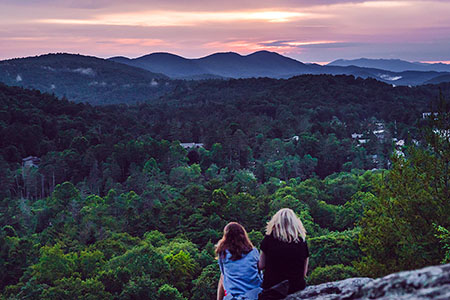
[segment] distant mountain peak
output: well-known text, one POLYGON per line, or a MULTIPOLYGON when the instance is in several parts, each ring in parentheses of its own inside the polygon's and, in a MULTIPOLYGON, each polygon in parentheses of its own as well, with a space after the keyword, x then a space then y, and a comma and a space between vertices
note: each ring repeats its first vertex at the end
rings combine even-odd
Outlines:
POLYGON ((167 52, 155 52, 150 54, 148 54, 140 57, 138 58, 153 57, 151 56, 160 57, 172 57, 180 59, 187 59, 183 57, 178 55, 167 52))
POLYGON ((251 56, 249 55, 264 54, 271 54, 280 55, 279 53, 271 51, 265 50, 261 50, 254 52, 248 55, 251 56))
POLYGON ((235 52, 231 52, 232 51, 228 52, 220 52, 214 53, 204 57, 198 59, 206 59, 212 57, 245 57, 240 54, 235 52))
POLYGON ((263 56, 272 57, 270 56, 283 57, 288 58, 276 52, 269 51, 265 50, 259 50, 261 51, 257 51, 246 56, 263 56))
POLYGON ((113 57, 111 60, 144 69, 150 71, 164 74, 172 78, 185 79, 226 78, 272 77, 273 78, 288 78, 297 75, 311 73, 311 67, 291 58, 286 57, 275 52, 264 50, 245 55, 234 52, 219 52, 206 56, 200 58, 190 59, 169 53, 163 52, 152 53, 133 59, 127 59, 120 57, 113 57))

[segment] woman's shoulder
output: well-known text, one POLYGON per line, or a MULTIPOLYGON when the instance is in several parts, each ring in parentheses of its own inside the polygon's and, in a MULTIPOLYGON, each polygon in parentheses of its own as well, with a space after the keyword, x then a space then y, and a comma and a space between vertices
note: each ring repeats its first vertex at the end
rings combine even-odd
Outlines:
POLYGON ((253 248, 247 255, 247 257, 250 257, 250 259, 254 259, 258 261, 260 256, 259 250, 257 248, 253 247, 253 248))
POLYGON ((259 255, 259 250, 255 247, 253 247, 251 251, 248 253, 255 254, 259 255))
POLYGON ((230 259, 231 255, 230 251, 227 249, 226 248, 223 252, 218 255, 218 260, 224 262, 230 259))
POLYGON ((306 239, 300 238, 296 241, 289 242, 285 241, 283 241, 274 237, 273 235, 265 235, 264 239, 262 240, 261 245, 267 246, 272 245, 287 244, 291 244, 299 246, 302 246, 307 245, 306 239))
POLYGON ((267 253, 268 249, 269 247, 270 249, 274 242, 274 239, 272 235, 265 235, 263 239, 260 244, 260 248, 263 252, 267 253))
POLYGON ((263 239, 262 242, 264 242, 273 241, 274 239, 273 235, 272 234, 268 235, 266 234, 263 239))

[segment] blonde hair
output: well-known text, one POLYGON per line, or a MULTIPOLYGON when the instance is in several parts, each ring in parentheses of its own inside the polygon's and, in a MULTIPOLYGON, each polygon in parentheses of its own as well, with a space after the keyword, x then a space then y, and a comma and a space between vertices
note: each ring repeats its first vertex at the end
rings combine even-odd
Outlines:
POLYGON ((266 229, 266 235, 273 235, 277 239, 289 243, 294 242, 296 243, 300 241, 300 237, 304 242, 306 237, 306 231, 301 220, 297 216, 292 209, 286 208, 282 208, 276 213, 268 223, 266 229))

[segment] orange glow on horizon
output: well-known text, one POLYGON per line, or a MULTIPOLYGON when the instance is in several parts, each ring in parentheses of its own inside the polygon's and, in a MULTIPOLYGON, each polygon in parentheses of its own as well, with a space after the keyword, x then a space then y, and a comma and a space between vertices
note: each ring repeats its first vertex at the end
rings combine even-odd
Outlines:
MULTIPOLYGON (((279 45, 269 45, 277 41, 270 40, 272 41, 250 41, 238 40, 240 41, 220 42, 213 42, 204 44, 203 46, 214 51, 223 51, 223 49, 227 49, 230 51, 241 53, 248 54, 252 53, 256 51, 267 50, 276 52, 282 54, 288 54, 295 50, 296 54, 302 53, 302 46, 319 45, 323 45, 339 43, 338 41, 288 41, 279 45)), ((315 62, 319 64, 325 64, 329 62, 315 62)))
POLYGON ((419 61, 422 63, 435 64, 437 63, 450 64, 450 61, 419 61))
POLYGON ((321 65, 323 66, 329 64, 330 62, 331 61, 319 62, 315 61, 317 62, 309 62, 311 63, 321 65))

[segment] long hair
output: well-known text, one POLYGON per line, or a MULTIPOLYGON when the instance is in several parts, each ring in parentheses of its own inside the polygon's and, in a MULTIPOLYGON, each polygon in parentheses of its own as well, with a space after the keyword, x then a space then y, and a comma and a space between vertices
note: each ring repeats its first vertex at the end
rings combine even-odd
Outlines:
POLYGON ((300 219, 296 215, 292 209, 287 208, 283 208, 278 211, 267 224, 266 231, 266 235, 273 235, 273 237, 284 242, 288 242, 289 243, 293 242, 297 243, 301 240, 305 241, 306 235, 306 231, 300 219))
POLYGON ((225 226, 223 236, 221 240, 217 243, 215 253, 220 258, 224 258, 226 254, 226 250, 230 251, 231 256, 231 260, 236 260, 241 259, 243 254, 247 254, 253 249, 253 245, 249 239, 246 231, 243 226, 235 222, 231 222, 225 226))

